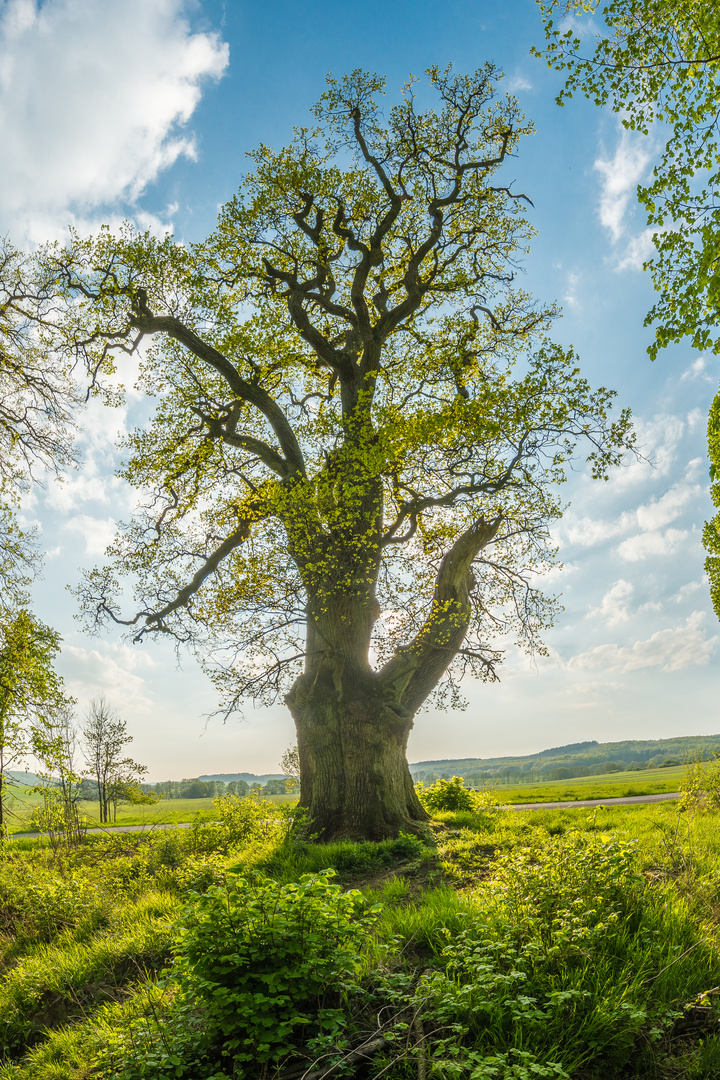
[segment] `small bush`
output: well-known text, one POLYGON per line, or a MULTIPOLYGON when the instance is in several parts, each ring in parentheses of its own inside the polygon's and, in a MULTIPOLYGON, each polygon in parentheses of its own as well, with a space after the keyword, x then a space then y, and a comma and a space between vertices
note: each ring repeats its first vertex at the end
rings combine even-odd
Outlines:
POLYGON ((232 845, 238 846, 249 842, 269 839, 279 835, 282 827, 277 815, 272 814, 273 808, 253 797, 244 798, 229 794, 213 800, 219 814, 220 820, 232 845))
POLYGON ((176 948, 174 971, 184 997, 201 1006, 209 1030, 216 1032, 224 1055, 239 1063, 277 1062, 307 1035, 339 1031, 344 1022, 338 1007, 338 994, 348 977, 358 970, 358 953, 369 923, 376 915, 358 891, 345 892, 331 882, 332 870, 319 875, 304 875, 299 882, 281 886, 257 872, 195 894, 176 948))
POLYGON ((679 805, 680 809, 689 810, 703 808, 716 811, 720 808, 720 760, 710 761, 695 759, 688 764, 680 789, 682 793, 679 805))
POLYGON ((423 806, 431 813, 439 811, 457 811, 474 810, 473 792, 466 788, 462 777, 455 776, 450 779, 440 779, 427 788, 421 781, 417 784, 415 790, 423 806))

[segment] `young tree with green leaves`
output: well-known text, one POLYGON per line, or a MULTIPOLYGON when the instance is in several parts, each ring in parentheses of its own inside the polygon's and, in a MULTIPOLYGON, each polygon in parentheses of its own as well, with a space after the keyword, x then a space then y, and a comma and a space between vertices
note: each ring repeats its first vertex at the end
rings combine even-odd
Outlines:
POLYGON ((147 767, 139 764, 132 759, 123 755, 124 747, 134 739, 127 731, 127 724, 106 700, 104 695, 92 700, 88 708, 82 732, 83 745, 86 764, 97 785, 100 821, 107 824, 110 820, 112 806, 115 821, 118 803, 124 801, 130 787, 139 784, 147 772, 147 767))
POLYGON ((508 640, 536 650, 554 607, 535 587, 536 576, 554 561, 548 529, 561 510, 556 488, 579 440, 586 440, 594 474, 603 477, 631 445, 628 416, 610 420, 611 391, 593 391, 579 373, 574 354, 544 339, 556 309, 536 304, 514 281, 532 231, 522 214, 529 201, 502 171, 531 127, 512 97, 497 95, 498 72, 489 64, 468 76, 431 69, 421 95, 437 104, 421 108, 413 81, 383 118, 381 78, 358 71, 329 85, 315 111, 316 127, 298 130, 291 145, 277 152, 263 145, 253 155, 255 169, 221 213, 216 233, 192 246, 124 230, 48 250, 43 260, 69 301, 64 319, 58 320, 56 349, 85 363, 99 385, 121 356, 143 350, 142 387, 158 401, 155 421, 131 437, 124 475, 143 492, 147 502, 111 548, 114 565, 90 573, 81 596, 94 626, 108 620, 131 627, 136 639, 169 633, 203 657, 232 711, 246 695, 263 702, 283 692, 297 728, 303 806, 314 835, 377 838, 416 828, 427 816, 415 795, 405 756, 414 716, 433 694, 450 701, 464 673, 492 679, 508 640), (139 610, 124 616, 117 600, 120 576, 135 575, 139 610))
POLYGON ((82 800, 82 778, 78 756, 78 738, 73 715, 74 699, 63 698, 39 712, 32 723, 30 741, 33 756, 40 764, 36 771, 43 784, 35 789, 43 798, 43 806, 37 816, 40 827, 49 833, 54 846, 72 847, 79 843, 83 835, 83 826, 78 809, 82 800))
MULTIPOLYGON (((658 299, 644 322, 654 326, 655 338, 648 351, 654 360, 661 347, 689 336, 694 348, 720 353, 720 12, 714 0, 618 0, 603 5, 597 0, 539 0, 548 42, 544 54, 550 66, 567 73, 567 83, 558 98, 559 105, 579 91, 601 106, 610 105, 628 131, 660 133, 664 143, 649 183, 638 187, 638 199, 647 214, 647 226, 654 230, 655 255, 644 264, 651 272, 658 299)), ((704 529, 703 539, 709 555, 706 564, 714 607, 720 618, 720 513, 704 529)), ((708 430, 713 502, 720 507, 720 393, 711 407, 708 430)))
POLYGON ((59 635, 24 609, 0 622, 0 841, 7 836, 8 797, 14 784, 10 770, 24 768, 32 748, 33 725, 40 716, 61 706, 64 700, 62 682, 52 666, 60 645, 59 635))
POLYGON ((281 759, 280 767, 286 778, 284 782, 287 793, 294 793, 299 790, 300 784, 300 764, 298 746, 296 744, 286 749, 281 759))

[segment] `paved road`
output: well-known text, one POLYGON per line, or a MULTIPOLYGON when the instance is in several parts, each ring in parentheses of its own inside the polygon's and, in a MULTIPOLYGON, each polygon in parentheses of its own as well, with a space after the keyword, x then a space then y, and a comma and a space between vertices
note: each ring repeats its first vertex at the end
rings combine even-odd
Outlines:
POLYGON ((503 808, 515 810, 523 810, 587 808, 602 806, 625 805, 633 804, 652 803, 678 799, 682 793, 676 792, 633 796, 615 797, 601 799, 555 802, 515 804, 509 805, 503 808))
MULTIPOLYGON (((652 803, 678 799, 681 793, 677 792, 634 796, 616 797, 602 799, 555 802, 515 804, 505 805, 503 809, 517 810, 568 809, 604 806, 652 803)), ((130 826, 117 826, 102 828, 91 828, 86 831, 91 834, 150 832, 156 830, 191 827, 191 823, 169 824, 153 824, 130 826)), ((10 839, 37 838, 43 835, 37 832, 14 833, 10 839)))
MULTIPOLYGON (((191 827, 192 823, 172 823, 168 824, 158 823, 152 823, 144 825, 124 826, 117 826, 97 828, 90 828, 85 831, 89 834, 122 833, 149 832, 157 830, 162 830, 178 828, 187 828, 191 827)), ((10 839, 38 838, 44 834, 37 832, 25 832, 19 833, 11 834, 10 839)))

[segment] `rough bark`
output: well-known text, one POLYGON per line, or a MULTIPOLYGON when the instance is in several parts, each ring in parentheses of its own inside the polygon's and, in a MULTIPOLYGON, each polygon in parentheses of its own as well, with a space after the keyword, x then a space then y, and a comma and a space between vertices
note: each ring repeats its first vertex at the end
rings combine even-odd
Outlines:
POLYGON ((286 699, 296 724, 301 774, 300 806, 307 810, 309 831, 323 841, 341 838, 376 840, 397 836, 401 831, 416 832, 428 818, 415 793, 406 758, 407 741, 413 722, 412 715, 398 712, 383 699, 379 681, 369 673, 363 678, 333 678, 329 668, 312 676, 307 674, 298 679, 286 699))
POLYGON ((428 818, 416 795, 406 760, 407 743, 416 711, 438 683, 461 646, 470 618, 471 561, 498 531, 499 519, 478 521, 458 538, 440 565, 431 612, 417 637, 378 673, 370 668, 368 657, 372 628, 378 613, 372 572, 366 567, 366 589, 341 597, 325 597, 322 605, 309 601, 306 669, 285 699, 296 723, 301 777, 300 806, 307 810, 309 831, 324 841, 340 838, 377 840, 398 835, 403 830, 417 832, 428 818))

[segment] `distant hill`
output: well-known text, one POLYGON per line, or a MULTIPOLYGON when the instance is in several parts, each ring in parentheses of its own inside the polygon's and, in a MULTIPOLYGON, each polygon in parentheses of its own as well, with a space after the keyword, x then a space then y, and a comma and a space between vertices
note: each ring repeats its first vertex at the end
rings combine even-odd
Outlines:
POLYGON ((7 773, 8 777, 13 781, 21 785, 29 786, 33 786, 37 785, 45 787, 46 781, 37 777, 34 773, 17 771, 14 770, 7 773))
POLYGON ((688 736, 656 740, 629 740, 618 742, 600 743, 594 740, 547 749, 534 754, 488 758, 438 759, 413 763, 409 767, 414 779, 426 774, 467 776, 474 774, 481 778, 526 775, 530 779, 559 769, 572 770, 577 776, 582 774, 581 770, 593 771, 614 763, 622 768, 635 767, 659 766, 670 760, 680 764, 696 756, 711 758, 720 754, 720 734, 707 736, 688 736))

